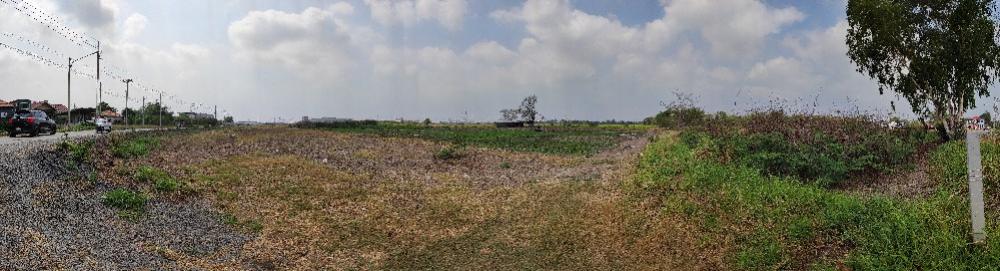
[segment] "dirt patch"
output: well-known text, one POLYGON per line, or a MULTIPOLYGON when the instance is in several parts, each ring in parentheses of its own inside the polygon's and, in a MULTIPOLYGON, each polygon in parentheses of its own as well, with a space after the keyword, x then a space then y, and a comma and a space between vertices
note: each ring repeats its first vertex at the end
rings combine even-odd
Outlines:
POLYGON ((834 189, 863 196, 883 195, 901 198, 926 198, 933 194, 938 184, 929 174, 930 166, 926 158, 922 158, 915 164, 915 168, 911 170, 905 170, 901 169, 899 173, 881 174, 872 174, 862 177, 856 177, 840 183, 834 189))

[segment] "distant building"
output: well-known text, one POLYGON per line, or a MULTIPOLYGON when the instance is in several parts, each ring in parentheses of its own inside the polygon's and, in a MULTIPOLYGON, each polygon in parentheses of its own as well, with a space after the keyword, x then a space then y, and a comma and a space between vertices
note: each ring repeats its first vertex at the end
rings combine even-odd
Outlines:
POLYGON ((122 115, 116 112, 110 110, 106 110, 101 113, 101 117, 112 121, 113 122, 121 122, 122 120, 122 115))
MULTIPOLYGON (((13 103, 7 102, 3 100, 0 100, 0 120, 5 120, 11 116, 12 116, 16 109, 15 105, 13 103)), ((0 123, 1 127, 3 123, 0 123)))

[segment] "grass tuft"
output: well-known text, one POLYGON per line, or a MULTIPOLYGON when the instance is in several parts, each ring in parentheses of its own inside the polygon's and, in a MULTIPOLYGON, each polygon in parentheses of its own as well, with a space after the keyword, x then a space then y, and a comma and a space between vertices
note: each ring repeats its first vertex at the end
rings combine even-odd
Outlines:
POLYGON ((142 211, 148 200, 146 196, 140 192, 137 192, 122 188, 119 188, 108 192, 104 195, 102 200, 105 205, 127 211, 142 211))
POLYGON ((147 137, 143 137, 139 138, 131 139, 112 145, 112 152, 115 157, 122 158, 133 158, 142 157, 148 155, 151 149, 157 145, 159 142, 155 139, 147 137))
POLYGON ((182 186, 180 182, 166 172, 160 169, 149 166, 142 166, 137 171, 135 175, 135 179, 141 182, 152 183, 157 191, 169 192, 175 191, 182 186))
POLYGON ((69 141, 63 141, 60 145, 60 149, 67 152, 71 161, 77 163, 83 163, 87 161, 94 142, 89 142, 77 143, 69 141))

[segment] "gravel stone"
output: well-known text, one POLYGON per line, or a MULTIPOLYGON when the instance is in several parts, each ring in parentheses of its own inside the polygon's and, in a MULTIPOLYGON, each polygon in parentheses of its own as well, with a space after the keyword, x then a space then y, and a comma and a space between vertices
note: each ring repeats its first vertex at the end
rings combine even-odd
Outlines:
POLYGON ((223 223, 218 212, 212 209, 209 203, 200 199, 171 200, 152 196, 144 212, 135 222, 119 217, 116 210, 101 204, 103 194, 116 188, 99 181, 92 183, 70 169, 67 161, 55 144, 61 138, 53 137, 49 140, 0 144, 0 270, 35 270, 50 269, 87 270, 184 269, 159 250, 166 249, 194 257, 206 257, 222 263, 238 258, 238 248, 252 238, 223 223))

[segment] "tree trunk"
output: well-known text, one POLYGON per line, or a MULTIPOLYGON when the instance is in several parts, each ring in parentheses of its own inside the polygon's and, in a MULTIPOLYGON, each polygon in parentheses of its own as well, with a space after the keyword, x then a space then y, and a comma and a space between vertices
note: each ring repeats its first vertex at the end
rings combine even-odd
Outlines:
POLYGON ((945 128, 947 132, 947 138, 943 139, 947 141, 954 140, 958 140, 963 138, 965 134, 965 126, 961 118, 964 112, 955 112, 954 114, 950 114, 947 116, 945 116, 945 128))

